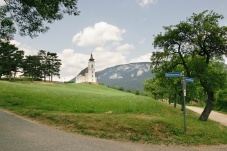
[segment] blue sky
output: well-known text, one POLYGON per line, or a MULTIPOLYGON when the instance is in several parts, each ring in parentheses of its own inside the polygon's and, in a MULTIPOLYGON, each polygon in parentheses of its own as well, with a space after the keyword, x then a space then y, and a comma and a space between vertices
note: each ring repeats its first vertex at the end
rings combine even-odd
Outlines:
POLYGON ((31 39, 28 37, 21 37, 17 34, 13 42, 21 49, 25 50, 27 55, 32 54, 37 54, 38 50, 44 50, 57 53, 62 60, 61 76, 61 80, 68 80, 76 76, 86 66, 91 53, 93 53, 96 63, 96 71, 98 71, 108 67, 120 64, 142 61, 149 61, 150 53, 155 50, 152 45, 154 36, 163 31, 163 26, 175 25, 189 17, 194 13, 199 13, 205 10, 212 10, 225 16, 226 18, 221 21, 221 25, 227 25, 227 0, 78 0, 78 8, 81 12, 79 16, 65 16, 63 20, 57 21, 49 26, 50 30, 44 34, 40 34, 38 38, 31 39))

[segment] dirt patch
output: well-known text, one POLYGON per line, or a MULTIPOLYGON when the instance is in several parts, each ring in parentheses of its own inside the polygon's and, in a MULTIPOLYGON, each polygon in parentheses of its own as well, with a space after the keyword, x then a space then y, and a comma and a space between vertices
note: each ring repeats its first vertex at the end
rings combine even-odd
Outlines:
POLYGON ((155 118, 150 115, 141 114, 139 115, 135 115, 133 116, 140 119, 151 120, 155 118))
POLYGON ((154 123, 156 124, 152 125, 153 129, 153 131, 151 131, 151 135, 156 137, 160 139, 161 140, 165 140, 163 141, 168 140, 168 137, 166 136, 170 135, 169 129, 167 125, 163 123, 154 123))

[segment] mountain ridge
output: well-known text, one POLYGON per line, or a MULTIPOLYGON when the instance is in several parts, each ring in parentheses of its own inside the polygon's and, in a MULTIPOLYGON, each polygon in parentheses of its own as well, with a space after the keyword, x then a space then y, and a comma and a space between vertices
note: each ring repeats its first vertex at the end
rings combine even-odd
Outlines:
POLYGON ((153 74, 151 73, 150 66, 151 62, 137 62, 135 63, 124 64, 113 66, 114 67, 109 67, 101 71, 96 72, 97 82, 102 83, 108 86, 115 87, 123 87, 125 91, 128 90, 136 91, 135 90, 143 91, 143 83, 145 80, 153 77, 153 74))

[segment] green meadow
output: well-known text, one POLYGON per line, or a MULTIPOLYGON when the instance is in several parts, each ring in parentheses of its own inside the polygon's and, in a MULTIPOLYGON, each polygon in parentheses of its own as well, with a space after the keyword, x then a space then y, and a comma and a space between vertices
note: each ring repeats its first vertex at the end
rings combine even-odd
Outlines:
POLYGON ((198 120, 199 115, 191 111, 187 111, 187 133, 184 135, 183 124, 183 114, 179 107, 176 108, 160 101, 156 101, 150 97, 140 96, 112 89, 102 85, 80 84, 49 83, 39 82, 30 83, 28 82, 12 82, 0 81, 0 108, 8 110, 17 114, 45 124, 50 125, 65 131, 109 139, 124 141, 132 141, 144 143, 163 144, 186 145, 208 145, 227 144, 227 128, 213 121, 209 121, 203 122, 198 120))

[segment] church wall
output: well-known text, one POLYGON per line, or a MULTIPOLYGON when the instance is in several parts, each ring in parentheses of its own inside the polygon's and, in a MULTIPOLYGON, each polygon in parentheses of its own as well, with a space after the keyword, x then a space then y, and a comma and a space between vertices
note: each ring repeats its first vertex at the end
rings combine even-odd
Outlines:
POLYGON ((80 75, 76 77, 76 81, 75 82, 77 83, 88 82, 88 74, 86 72, 85 76, 80 75))

